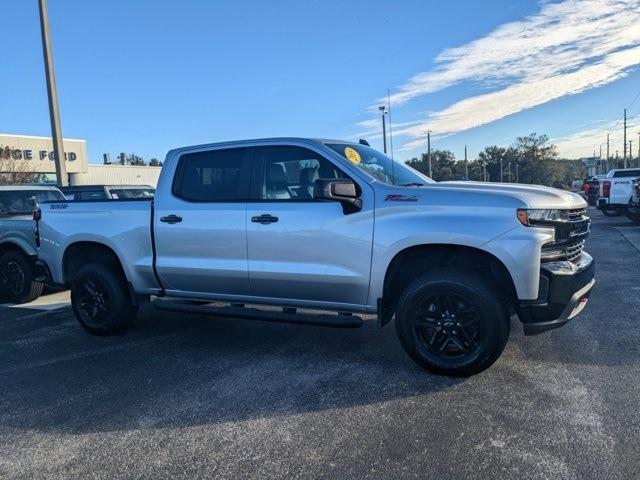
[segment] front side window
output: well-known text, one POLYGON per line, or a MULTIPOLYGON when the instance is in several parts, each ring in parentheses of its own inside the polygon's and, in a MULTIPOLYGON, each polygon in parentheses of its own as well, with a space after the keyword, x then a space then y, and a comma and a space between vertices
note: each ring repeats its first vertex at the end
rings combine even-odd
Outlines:
POLYGON ((320 178, 324 179, 345 178, 347 176, 329 161, 318 154, 306 148, 289 146, 269 147, 264 149, 264 168, 260 185, 260 199, 267 200, 295 200, 299 201, 312 200, 315 181, 320 178))
POLYGON ((188 201, 204 202, 233 201, 246 200, 249 192, 250 164, 251 150, 246 148, 236 148, 238 149, 215 150, 185 154, 180 157, 173 187, 173 194, 188 201))
POLYGON ((327 146, 342 156, 354 165, 367 173, 374 178, 387 184, 403 186, 421 185, 434 182, 433 180, 414 169, 403 163, 394 161, 391 158, 384 154, 364 145, 348 143, 326 143, 327 146))

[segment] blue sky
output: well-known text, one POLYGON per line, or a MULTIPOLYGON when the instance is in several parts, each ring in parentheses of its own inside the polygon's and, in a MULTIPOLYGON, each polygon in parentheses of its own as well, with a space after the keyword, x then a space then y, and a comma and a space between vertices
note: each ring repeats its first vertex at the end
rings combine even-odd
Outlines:
MULTIPOLYGON (((534 132, 549 134, 566 157, 590 156, 611 131, 612 153, 622 149, 621 111, 629 105, 635 151, 640 125, 640 0, 484 1, 271 1, 245 0, 123 1, 48 0, 64 137, 87 139, 91 161, 101 161, 101 153, 133 152, 143 156, 162 158, 168 149, 187 144, 269 136, 312 136, 354 139, 363 136, 381 146, 380 120, 375 108, 391 90, 395 158, 406 159, 425 149, 425 130, 432 129, 434 148, 449 148, 460 158, 466 143, 472 158, 487 144, 509 145, 516 136, 534 132)), ((0 57, 4 68, 0 80, 0 132, 35 135, 50 134, 36 0, 4 0, 0 6, 0 57)))

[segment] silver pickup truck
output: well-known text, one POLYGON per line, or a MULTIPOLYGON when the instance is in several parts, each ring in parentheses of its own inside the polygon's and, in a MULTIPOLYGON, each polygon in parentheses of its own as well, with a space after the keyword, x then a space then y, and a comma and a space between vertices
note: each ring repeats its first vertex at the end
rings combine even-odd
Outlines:
POLYGON ((62 193, 54 186, 39 185, 0 185, 0 301, 5 300, 19 304, 31 302, 40 296, 43 290, 45 277, 36 264, 35 226, 33 218, 34 211, 39 202, 59 200, 65 199, 62 193))
POLYGON ((536 186, 466 182, 439 183, 365 145, 335 140, 276 138, 185 147, 168 152, 153 201, 57 202, 42 205, 37 230, 40 257, 55 284, 70 286, 74 312, 82 327, 95 334, 106 335, 122 331, 134 318, 140 304, 153 296, 156 308, 181 312, 230 313, 268 320, 340 326, 360 326, 363 319, 353 314, 375 314, 381 327, 394 319, 399 341, 412 359, 430 371, 451 375, 470 375, 489 367, 501 354, 509 337, 511 315, 517 313, 528 335, 564 325, 583 309, 594 283, 594 261, 582 248, 590 228, 585 201, 577 194, 536 186), (300 313, 302 309, 333 311, 336 315, 300 313), (228 311, 219 306, 222 301, 232 305, 228 311), (269 306, 260 311, 245 305, 269 306))

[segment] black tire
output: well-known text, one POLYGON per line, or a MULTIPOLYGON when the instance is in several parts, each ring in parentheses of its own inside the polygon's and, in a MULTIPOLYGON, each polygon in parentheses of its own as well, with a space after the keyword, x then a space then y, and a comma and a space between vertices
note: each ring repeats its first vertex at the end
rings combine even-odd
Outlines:
POLYGON ((19 304, 29 303, 35 300, 42 294, 44 287, 43 283, 35 281, 35 275, 32 264, 28 257, 20 252, 16 251, 8 251, 0 256, 0 296, 12 303, 19 304))
POLYGON ((625 212, 626 209, 622 207, 604 207, 602 208, 602 212, 605 216, 612 217, 617 217, 621 215, 625 212))
POLYGON ((497 296, 491 282, 480 275, 445 269, 431 272, 417 279, 406 288, 399 300, 396 312, 396 332, 405 351, 420 366, 433 373, 451 376, 468 376, 481 372, 494 363, 504 350, 510 332, 510 319, 505 300, 497 296))
POLYGON ((636 224, 640 224, 640 214, 638 213, 631 213, 628 209, 625 213, 627 219, 636 224))
POLYGON ((100 263, 94 262, 81 267, 71 282, 71 303, 76 318, 82 327, 92 334, 101 336, 112 335, 123 332, 135 319, 138 309, 133 303, 127 287, 126 279, 117 269, 100 263))

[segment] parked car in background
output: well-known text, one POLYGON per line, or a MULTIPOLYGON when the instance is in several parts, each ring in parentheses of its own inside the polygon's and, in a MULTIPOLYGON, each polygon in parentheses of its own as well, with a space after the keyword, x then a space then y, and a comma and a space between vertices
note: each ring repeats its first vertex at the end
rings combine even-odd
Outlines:
POLYGON ((38 203, 48 201, 65 200, 63 194, 54 186, 17 185, 15 186, 0 186, 0 297, 14 303, 28 303, 39 297, 43 291, 45 275, 36 266, 35 226, 33 215, 38 203))
POLYGON ((640 224, 640 179, 636 179, 633 184, 632 193, 626 213, 627 218, 633 222, 640 224))
POLYGON ((148 185, 77 185, 75 186, 60 187, 62 192, 68 200, 97 200, 120 199, 153 198, 155 189, 148 185))
POLYGON ((633 186, 636 179, 640 177, 640 169, 615 169, 608 172, 607 176, 600 181, 599 196, 597 204, 597 208, 601 210, 606 216, 619 216, 626 212, 632 193, 633 186))
POLYGON ((72 307, 80 324, 92 334, 107 335, 123 331, 135 317, 141 303, 156 295, 155 307, 170 311, 222 314, 208 302, 225 301, 252 318, 347 327, 360 326, 363 320, 351 313, 377 314, 380 327, 395 319, 396 334, 408 355, 419 365, 436 373, 467 376, 487 368, 500 356, 509 338, 511 312, 517 312, 527 334, 535 334, 561 326, 582 312, 594 283, 594 259, 583 250, 590 224, 584 199, 574 193, 541 186, 476 182, 437 182, 361 143, 289 138, 202 145, 173 150, 167 155, 154 200, 51 203, 42 205, 36 228, 41 240, 39 255, 56 285, 71 286, 72 307), (284 308, 280 314, 232 305, 265 304, 284 308), (332 310, 338 315, 303 316, 297 308, 332 310))

